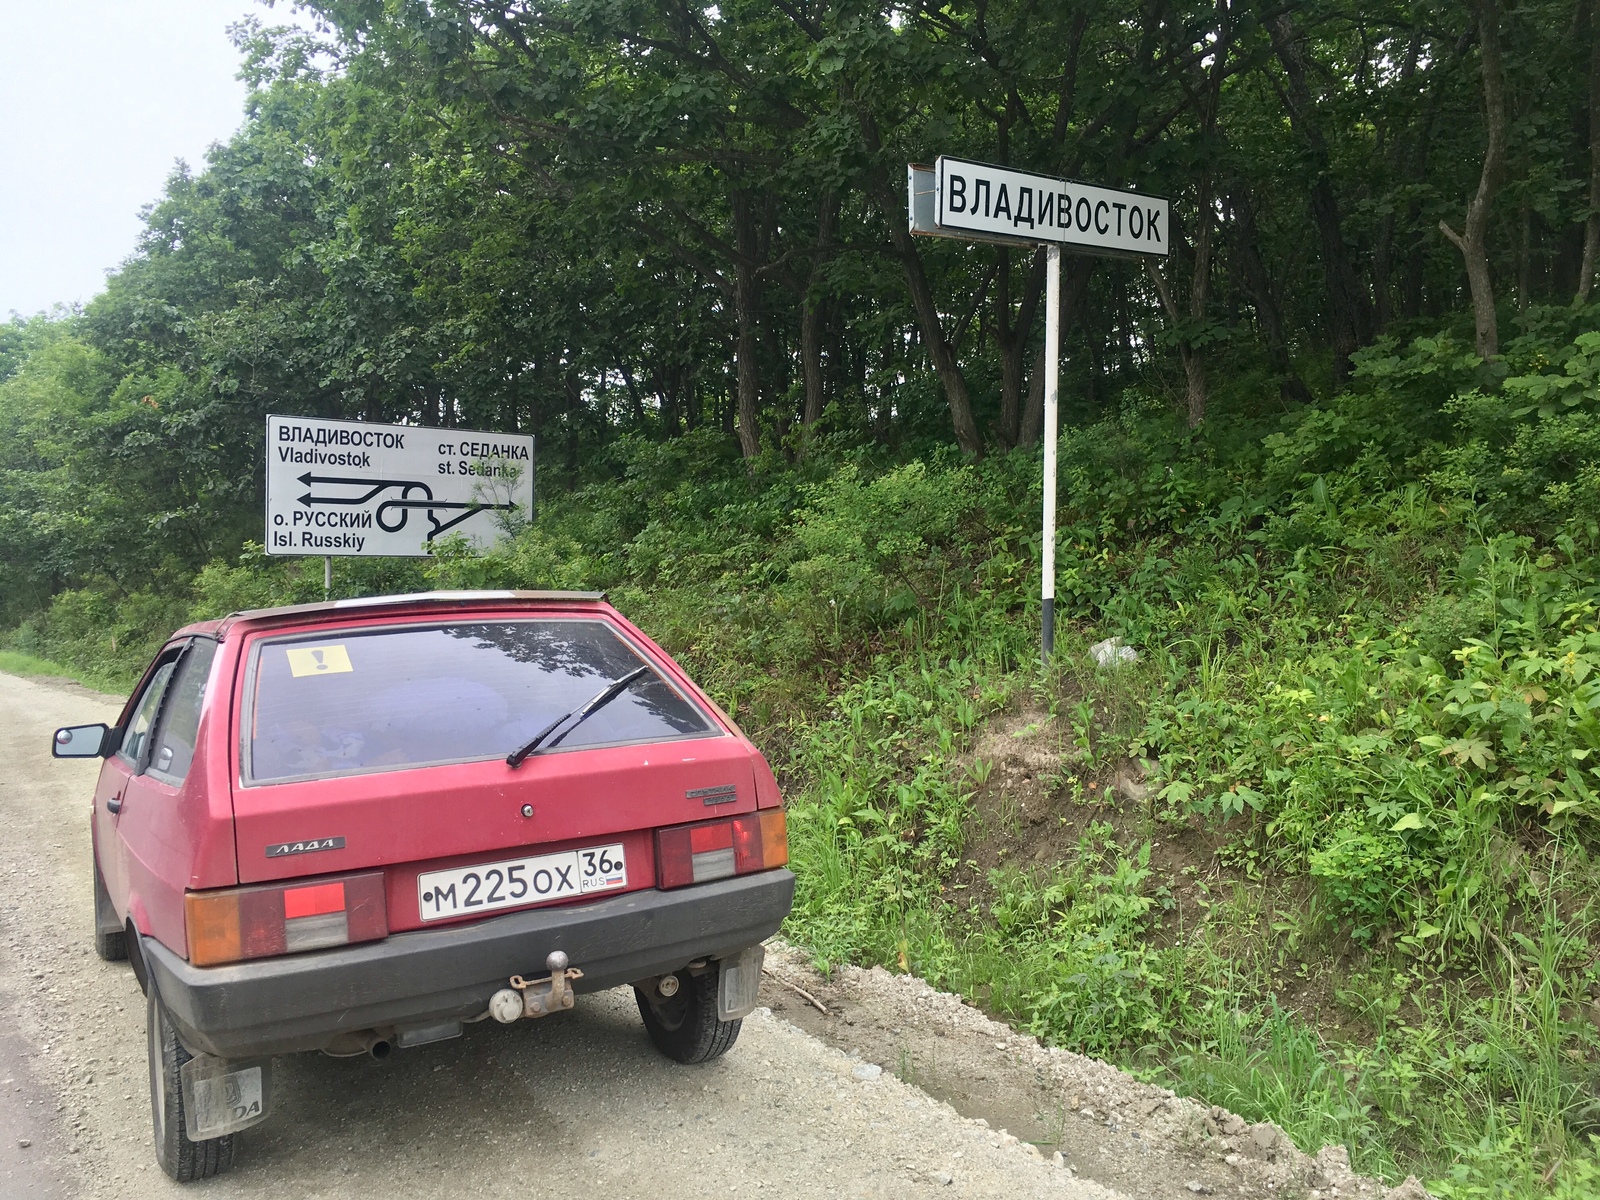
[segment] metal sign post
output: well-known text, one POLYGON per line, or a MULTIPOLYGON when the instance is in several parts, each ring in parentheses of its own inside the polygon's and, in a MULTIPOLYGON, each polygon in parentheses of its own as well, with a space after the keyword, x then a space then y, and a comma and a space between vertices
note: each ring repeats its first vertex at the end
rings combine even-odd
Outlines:
POLYGON ((1171 210, 1167 199, 1033 174, 995 165, 942 156, 930 167, 912 163, 908 168, 908 219, 912 234, 1003 244, 1047 247, 1047 273, 1043 456, 1041 639, 1043 656, 1048 660, 1054 649, 1055 543, 1060 336, 1060 268, 1063 245, 1082 255, 1130 258, 1166 257, 1171 210))
POLYGON ((1042 581, 1041 643, 1043 656, 1047 659, 1054 653, 1055 559, 1055 532, 1057 489, 1057 454, 1060 322, 1059 318, 1061 249, 1058 244, 1047 247, 1046 345, 1043 424, 1042 581))

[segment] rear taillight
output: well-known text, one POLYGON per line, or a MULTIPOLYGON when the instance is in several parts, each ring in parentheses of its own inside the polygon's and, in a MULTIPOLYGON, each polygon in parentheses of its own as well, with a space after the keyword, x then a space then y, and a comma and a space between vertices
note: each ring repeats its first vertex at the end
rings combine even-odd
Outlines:
POLYGON ((778 867, 787 863, 787 845, 784 812, 779 808, 744 815, 657 830, 656 838, 656 859, 658 887, 673 888, 778 867))
POLYGON ((186 894, 185 905, 189 961, 198 967, 379 939, 388 934, 382 871, 331 879, 186 894))

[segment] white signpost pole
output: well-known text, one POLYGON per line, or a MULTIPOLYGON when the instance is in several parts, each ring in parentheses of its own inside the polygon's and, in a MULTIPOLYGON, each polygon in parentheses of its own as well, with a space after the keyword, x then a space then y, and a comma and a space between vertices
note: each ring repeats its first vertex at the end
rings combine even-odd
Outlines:
POLYGON ((1061 248, 1057 243, 1047 246, 1046 335, 1043 438, 1042 637, 1042 654, 1047 659, 1053 654, 1054 638, 1055 564, 1060 316, 1060 282, 1061 248))
POLYGON ((1009 245, 1045 246, 1048 255, 1044 416, 1041 591, 1042 653, 1048 660, 1054 647, 1055 540, 1060 334, 1060 272, 1063 245, 1075 254, 1127 258, 1161 258, 1169 254, 1170 204, 1165 198, 1060 179, 942 155, 932 167, 912 163, 908 168, 908 221, 912 234, 1009 245))

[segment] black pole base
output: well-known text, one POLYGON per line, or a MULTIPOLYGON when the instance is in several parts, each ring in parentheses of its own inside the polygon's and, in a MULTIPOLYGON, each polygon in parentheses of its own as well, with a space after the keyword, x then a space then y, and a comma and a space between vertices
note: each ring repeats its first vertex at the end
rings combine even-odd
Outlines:
POLYGON ((1044 658, 1048 660, 1053 654, 1055 625, 1054 598, 1043 598, 1042 603, 1042 653, 1044 658))

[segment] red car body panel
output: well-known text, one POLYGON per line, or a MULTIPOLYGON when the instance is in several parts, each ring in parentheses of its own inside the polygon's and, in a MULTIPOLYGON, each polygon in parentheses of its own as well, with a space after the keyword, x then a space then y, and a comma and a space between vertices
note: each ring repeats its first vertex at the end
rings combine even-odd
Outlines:
MULTIPOLYGON (((232 680, 228 655, 219 652, 213 665, 198 736, 195 759, 182 785, 175 788, 149 775, 133 775, 128 763, 114 755, 104 763, 94 800, 94 842, 112 903, 124 921, 131 918, 138 931, 176 949, 186 945, 183 897, 186 890, 230 886, 238 881, 227 755, 205 752, 215 730, 229 728, 232 680), (106 802, 119 801, 120 811, 112 814, 106 802)), ((186 643, 191 635, 211 634, 216 622, 186 629, 170 640, 162 655, 186 643)), ((155 667, 154 662, 133 692, 117 723, 126 727, 135 701, 155 667)))
MULTIPOLYGON (((755 809, 754 779, 747 750, 735 738, 724 736, 534 756, 514 770, 503 759, 241 788, 234 797, 240 883, 254 883, 306 874, 351 870, 609 836, 616 833, 696 820, 713 814, 687 791, 720 784, 736 784, 738 801, 716 808, 717 815, 755 809), (272 844, 344 837, 345 847, 304 856, 266 857, 266 848, 272 844), (534 806, 533 818, 521 815, 525 803, 534 806)), ((629 856, 630 886, 654 886, 653 870, 647 858, 637 869, 629 856)))
MULTIPOLYGON (((168 643, 169 650, 198 635, 220 640, 203 705, 193 761, 182 786, 174 788, 146 775, 131 778, 127 765, 114 755, 104 763, 95 797, 94 836, 109 895, 120 916, 179 955, 186 955, 184 892, 385 867, 390 932, 419 928, 418 873, 619 840, 626 848, 629 891, 655 887, 653 829, 782 804, 772 772, 755 747, 664 651, 602 600, 461 597, 459 606, 424 600, 351 605, 348 613, 321 605, 247 613, 182 629, 168 643), (562 749, 535 755, 513 770, 503 759, 387 770, 281 783, 251 784, 242 777, 243 693, 250 652, 261 639, 283 635, 447 622, 468 617, 474 621, 577 617, 603 620, 632 642, 660 672, 711 717, 716 732, 701 736, 622 746, 562 749), (344 848, 268 858, 270 844, 342 837, 344 848), (736 798, 710 806, 692 792, 732 784, 736 798), (121 813, 109 813, 107 800, 121 798, 121 813)), ((125 728, 144 679, 117 722, 125 728)))

